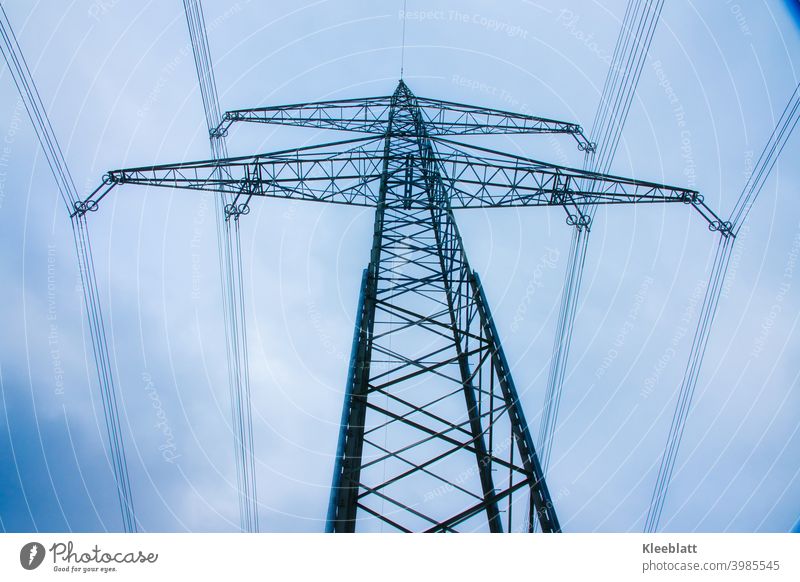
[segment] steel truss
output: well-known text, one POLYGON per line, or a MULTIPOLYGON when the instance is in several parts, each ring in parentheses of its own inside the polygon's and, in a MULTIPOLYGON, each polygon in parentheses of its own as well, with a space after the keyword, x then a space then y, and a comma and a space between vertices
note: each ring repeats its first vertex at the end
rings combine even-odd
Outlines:
POLYGON ((536 522, 544 532, 559 532, 560 526, 479 277, 469 265, 452 211, 476 207, 562 206, 570 223, 589 228, 589 219, 582 209, 602 204, 682 203, 693 206, 715 231, 728 228, 694 190, 568 168, 453 141, 449 136, 517 133, 561 133, 573 136, 582 150, 594 150, 577 124, 416 97, 402 80, 391 97, 332 101, 227 112, 211 136, 224 136, 235 121, 349 130, 368 135, 322 145, 250 156, 109 171, 99 188, 75 205, 74 216, 98 209, 98 204, 116 185, 131 184, 210 191, 228 195, 227 216, 236 218, 247 213, 253 197, 274 197, 375 207, 374 235, 369 263, 363 278, 327 522, 327 531, 532 531, 536 522))

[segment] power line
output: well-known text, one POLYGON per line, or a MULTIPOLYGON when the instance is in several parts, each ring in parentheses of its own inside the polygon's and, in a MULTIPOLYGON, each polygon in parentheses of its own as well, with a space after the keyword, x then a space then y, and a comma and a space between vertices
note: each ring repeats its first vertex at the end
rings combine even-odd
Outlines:
POLYGON ((684 434, 688 415, 707 348, 711 330, 716 316, 722 289, 729 265, 736 235, 749 214, 763 187, 800 118, 800 83, 790 97, 754 168, 746 183, 728 220, 727 233, 720 236, 704 299, 693 339, 687 364, 679 391, 677 403, 673 416, 645 522, 644 531, 655 532, 659 525, 681 442, 684 434))
MULTIPOLYGON (((663 0, 653 1, 631 0, 627 6, 592 128, 590 140, 594 147, 587 149, 583 168, 592 172, 608 173, 619 142, 663 6, 663 0)), ((569 355, 588 248, 591 221, 596 213, 597 205, 588 205, 583 212, 588 218, 587 224, 578 223, 573 230, 548 376, 543 409, 540 424, 538 448, 541 452, 542 465, 546 470, 549 465, 569 355)))
MULTIPOLYGON (((99 293, 89 233, 84 214, 73 213, 80 203, 75 185, 29 69, 4 9, 0 3, 0 35, 2 39, 1 49, 34 128, 57 186, 61 198, 72 220, 72 228, 82 286, 82 290, 103 409, 111 463, 115 479, 123 526, 126 532, 138 531, 123 438, 120 424, 117 394, 99 293)), ((84 208, 96 209, 96 204, 84 208)))
MULTIPOLYGON (((258 509, 254 454, 254 446, 246 322, 239 216, 248 212, 248 205, 235 205, 232 197, 219 193, 215 195, 218 256, 223 297, 226 343, 226 351, 231 401, 241 531, 258 532, 258 509)), ((226 132, 216 131, 222 120, 222 116, 202 7, 200 0, 184 0, 184 4, 212 153, 215 159, 227 158, 226 132)))

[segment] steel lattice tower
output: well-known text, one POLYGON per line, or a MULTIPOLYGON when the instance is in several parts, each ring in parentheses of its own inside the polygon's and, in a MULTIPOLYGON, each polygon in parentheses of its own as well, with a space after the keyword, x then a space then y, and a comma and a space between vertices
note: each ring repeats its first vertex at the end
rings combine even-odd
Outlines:
POLYGON ((367 135, 348 140, 268 154, 110 171, 96 190, 75 205, 75 216, 91 211, 118 184, 133 184, 212 191, 225 198, 227 220, 239 221, 254 197, 274 197, 375 207, 374 232, 368 265, 363 276, 326 529, 333 532, 388 529, 403 531, 533 531, 537 522, 545 533, 561 531, 507 361, 478 276, 469 266, 453 212, 457 209, 524 206, 563 206, 569 223, 588 230, 590 221, 581 208, 600 204, 685 203, 697 209, 713 231, 728 228, 695 191, 557 166, 452 140, 449 136, 492 134, 554 133, 571 135, 589 156, 593 149, 577 124, 414 96, 402 79, 393 95, 231 111, 210 135, 221 139, 235 121, 335 129, 367 135))
POLYGON ((373 243, 359 307, 359 328, 345 400, 341 446, 337 459, 328 528, 334 531, 354 531, 359 508, 399 530, 451 531, 460 526, 503 531, 499 503, 508 502, 510 525, 512 495, 525 487, 547 531, 559 528, 527 426, 477 278, 469 266, 452 212, 447 203, 448 189, 442 178, 425 124, 412 94, 401 84, 389 111, 382 176, 376 210, 373 243), (459 480, 459 471, 473 463, 478 477, 459 480))

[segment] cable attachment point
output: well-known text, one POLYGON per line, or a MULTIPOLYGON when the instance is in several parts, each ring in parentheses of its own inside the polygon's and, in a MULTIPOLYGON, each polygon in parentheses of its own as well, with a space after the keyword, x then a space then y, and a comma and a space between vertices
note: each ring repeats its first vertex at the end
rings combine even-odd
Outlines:
POLYGON ((566 220, 567 225, 571 226, 575 226, 580 229, 589 227, 591 223, 591 218, 586 215, 582 215, 568 214, 566 220))
POLYGON ((727 236, 732 234, 732 223, 729 221, 711 221, 708 227, 710 231, 715 232, 719 232, 724 235, 727 236))
POLYGON ((98 203, 94 200, 82 201, 78 200, 73 205, 74 211, 74 215, 78 216, 82 216, 87 212, 94 212, 98 210, 98 203))
POLYGON ((228 128, 221 125, 215 128, 214 128, 209 131, 209 137, 212 139, 224 139, 228 134, 228 128))
POLYGON ((247 203, 237 204, 230 203, 225 206, 225 216, 227 220, 232 217, 237 220, 240 215, 246 215, 250 213, 250 208, 247 203))

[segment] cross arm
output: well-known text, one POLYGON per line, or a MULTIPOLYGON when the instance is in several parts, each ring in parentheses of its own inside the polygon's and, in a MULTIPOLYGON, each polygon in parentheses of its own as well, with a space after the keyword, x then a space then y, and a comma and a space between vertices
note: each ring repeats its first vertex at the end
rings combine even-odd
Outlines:
POLYGON ((582 208, 597 205, 664 203, 685 203, 693 206, 708 223, 710 229, 726 233, 728 226, 705 204, 701 195, 695 190, 640 180, 590 172, 506 154, 475 146, 470 146, 442 138, 433 138, 437 152, 438 167, 448 187, 451 208, 466 208, 541 206, 564 206, 572 220, 588 222, 582 208))
POLYGON ((542 133, 571 135, 576 141, 580 150, 594 152, 594 146, 584 135, 581 126, 577 124, 541 117, 495 109, 462 104, 454 102, 424 98, 416 98, 424 115, 430 136, 496 134, 535 134, 542 133))
POLYGON ((296 199, 363 206, 370 206, 376 204, 378 185, 381 177, 383 157, 376 146, 382 140, 374 138, 362 138, 322 145, 259 155, 113 170, 106 174, 101 185, 84 199, 76 203, 73 214, 80 215, 97 209, 99 203, 115 186, 129 184, 206 191, 227 195, 228 204, 226 210, 228 215, 247 213, 249 200, 254 196, 296 199))
MULTIPOLYGON (((219 126, 211 131, 212 138, 225 136, 233 123, 242 122, 308 127, 384 135, 388 129, 388 120, 393 97, 380 97, 325 101, 227 111, 219 126)), ((577 124, 524 114, 433 99, 412 97, 422 113, 427 135, 545 134, 563 134, 573 136, 581 150, 593 152, 595 147, 583 134, 582 128, 577 124)))
POLYGON ((392 97, 378 97, 312 102, 227 111, 218 127, 211 131, 212 138, 226 135, 231 125, 236 122, 245 122, 330 129, 383 135, 388 125, 388 117, 392 97))

